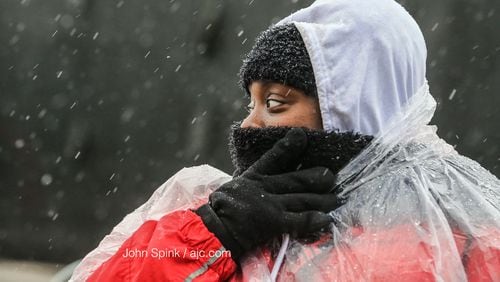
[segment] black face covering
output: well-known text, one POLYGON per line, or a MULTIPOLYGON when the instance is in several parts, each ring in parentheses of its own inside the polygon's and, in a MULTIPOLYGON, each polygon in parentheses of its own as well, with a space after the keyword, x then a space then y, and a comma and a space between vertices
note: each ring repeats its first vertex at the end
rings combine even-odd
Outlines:
MULTIPOLYGON (((336 132, 328 133, 322 130, 315 130, 303 128, 307 135, 308 139, 307 149, 302 158, 300 165, 301 169, 309 168, 319 166, 327 167, 336 175, 349 161, 360 153, 369 143, 374 137, 351 132, 340 133, 336 132)), ((231 128, 231 132, 229 140, 229 147, 230 153, 235 170, 232 177, 240 175, 256 161, 279 140, 284 137, 291 127, 242 128, 240 127, 240 123, 235 123, 231 128)))

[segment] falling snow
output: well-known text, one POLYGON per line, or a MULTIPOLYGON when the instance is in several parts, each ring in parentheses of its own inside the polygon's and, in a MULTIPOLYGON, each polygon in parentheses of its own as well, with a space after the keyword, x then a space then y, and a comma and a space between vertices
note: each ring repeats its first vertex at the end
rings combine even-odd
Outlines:
MULTIPOLYGON (((195 6, 180 0, 134 2, 125 0, 94 1, 91 8, 84 0, 71 0, 60 2, 5 1, 4 25, 0 27, 4 45, 0 55, 2 83, 0 91, 0 115, 2 122, 0 156, 2 167, 1 187, 7 213, 0 220, 20 230, 0 229, 0 239, 9 250, 26 248, 25 241, 32 247, 31 255, 57 261, 67 261, 76 254, 82 254, 98 242, 95 234, 104 234, 129 211, 146 201, 150 192, 181 167, 208 163, 228 172, 232 170, 226 144, 229 124, 244 118, 245 92, 237 87, 238 71, 243 55, 252 47, 256 35, 265 27, 304 5, 304 1, 286 0, 281 3, 249 0, 242 2, 245 8, 222 1, 195 6)), ((499 21, 498 5, 492 2, 443 4, 418 1, 407 6, 423 29, 429 50, 427 76, 438 105, 433 123, 438 126, 438 134, 460 152, 477 160, 495 174, 500 174, 500 141, 496 136, 498 119, 499 68, 500 46, 494 25, 499 21)))
POLYGON ((22 139, 17 139, 14 144, 17 149, 20 149, 24 147, 25 145, 25 141, 22 139))
POLYGON ((456 93, 456 89, 453 89, 448 98, 450 100, 452 100, 454 97, 456 93))
POLYGON ((53 179, 51 174, 43 174, 40 180, 40 182, 43 186, 47 186, 51 184, 53 180, 53 179))

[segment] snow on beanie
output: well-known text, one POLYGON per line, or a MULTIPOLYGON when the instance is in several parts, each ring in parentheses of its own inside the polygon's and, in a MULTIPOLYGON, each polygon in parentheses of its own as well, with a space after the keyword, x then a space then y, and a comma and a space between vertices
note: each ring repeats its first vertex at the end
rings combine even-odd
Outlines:
POLYGON ((239 85, 249 94, 248 87, 252 81, 261 80, 278 82, 304 91, 306 95, 310 96, 317 97, 316 85, 312 65, 306 48, 300 33, 294 24, 289 24, 273 26, 263 32, 256 38, 256 42, 251 51, 247 54, 239 73, 240 79, 239 85))

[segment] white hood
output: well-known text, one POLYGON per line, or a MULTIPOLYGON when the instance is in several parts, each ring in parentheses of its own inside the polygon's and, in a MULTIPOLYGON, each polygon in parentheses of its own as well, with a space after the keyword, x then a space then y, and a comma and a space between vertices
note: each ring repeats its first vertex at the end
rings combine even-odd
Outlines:
POLYGON ((280 21, 278 25, 293 22, 301 33, 311 60, 315 76, 324 130, 353 131, 371 135, 377 135, 386 128, 391 118, 405 106, 408 101, 426 82, 425 76, 426 68, 426 47, 423 36, 417 24, 401 5, 392 0, 325 0, 317 1, 309 7, 300 10, 280 21))

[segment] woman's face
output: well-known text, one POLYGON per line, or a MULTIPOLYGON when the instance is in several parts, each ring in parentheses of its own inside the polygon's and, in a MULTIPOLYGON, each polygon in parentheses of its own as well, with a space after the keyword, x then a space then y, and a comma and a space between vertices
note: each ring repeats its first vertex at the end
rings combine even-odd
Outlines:
POLYGON ((242 121, 241 128, 251 127, 260 128, 274 126, 303 127, 319 130, 323 129, 318 101, 315 97, 306 96, 304 92, 298 89, 278 83, 261 81, 253 81, 249 87, 252 102, 248 105, 249 115, 242 121))

